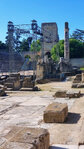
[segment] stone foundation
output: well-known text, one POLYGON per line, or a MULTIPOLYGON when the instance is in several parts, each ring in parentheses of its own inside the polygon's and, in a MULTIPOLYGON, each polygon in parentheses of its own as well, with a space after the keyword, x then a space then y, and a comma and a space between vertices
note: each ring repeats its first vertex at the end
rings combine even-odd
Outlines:
POLYGON ((68 108, 67 104, 55 103, 53 103, 49 105, 44 112, 43 118, 45 123, 63 123, 65 121, 68 114, 68 108))

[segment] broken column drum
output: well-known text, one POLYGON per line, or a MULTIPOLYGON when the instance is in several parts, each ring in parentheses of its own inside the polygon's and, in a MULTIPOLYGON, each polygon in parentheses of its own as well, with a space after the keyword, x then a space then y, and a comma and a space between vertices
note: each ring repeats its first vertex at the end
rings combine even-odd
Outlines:
POLYGON ((70 56, 69 47, 69 31, 68 22, 65 22, 65 34, 64 47, 64 58, 68 63, 69 60, 69 56, 70 58, 69 54, 70 56))

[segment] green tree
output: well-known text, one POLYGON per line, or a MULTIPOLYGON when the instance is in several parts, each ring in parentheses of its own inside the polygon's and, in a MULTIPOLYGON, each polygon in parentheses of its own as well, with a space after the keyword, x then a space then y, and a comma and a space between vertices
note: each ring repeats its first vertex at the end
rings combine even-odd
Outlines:
POLYGON ((21 53, 23 51, 29 51, 29 45, 27 40, 25 39, 23 39, 20 45, 20 49, 21 53))
POLYGON ((78 40, 74 39, 71 39, 69 40, 70 44, 70 58, 83 58, 84 56, 84 43, 78 40))
POLYGON ((30 55, 26 55, 25 58, 25 59, 29 59, 30 62, 31 58, 30 55))
POLYGON ((59 59, 59 57, 63 57, 64 53, 64 40, 60 40, 56 45, 55 44, 51 50, 51 56, 54 61, 58 61, 59 59))
MULTIPOLYGON (((70 51, 70 58, 83 58, 84 56, 84 43, 78 40, 74 39, 69 39, 70 51)), ((60 40, 56 45, 55 44, 51 50, 51 56, 54 61, 57 61, 59 58, 59 56, 62 57, 64 56, 64 40, 60 40)))
POLYGON ((41 44, 40 40, 36 40, 38 41, 34 41, 32 42, 30 50, 32 51, 39 52, 41 49, 41 44))
POLYGON ((3 51, 8 52, 8 48, 6 44, 1 41, 0 42, 0 51, 1 51, 5 52, 3 51))
POLYGON ((76 29, 72 34, 70 37, 74 39, 76 39, 80 41, 84 42, 84 30, 82 30, 76 29))

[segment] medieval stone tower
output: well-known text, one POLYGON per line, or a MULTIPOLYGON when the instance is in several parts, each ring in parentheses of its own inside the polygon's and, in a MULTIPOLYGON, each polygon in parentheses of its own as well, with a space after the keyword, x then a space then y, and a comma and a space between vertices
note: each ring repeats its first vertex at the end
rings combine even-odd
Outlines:
POLYGON ((68 63, 69 59, 70 52, 69 49, 69 31, 68 22, 65 22, 65 30, 64 34, 65 34, 64 47, 64 58, 68 63))
POLYGON ((55 23, 42 23, 41 30, 42 28, 43 37, 42 50, 44 51, 44 55, 48 52, 50 52, 53 46, 54 45, 59 41, 58 30, 57 24, 55 23))

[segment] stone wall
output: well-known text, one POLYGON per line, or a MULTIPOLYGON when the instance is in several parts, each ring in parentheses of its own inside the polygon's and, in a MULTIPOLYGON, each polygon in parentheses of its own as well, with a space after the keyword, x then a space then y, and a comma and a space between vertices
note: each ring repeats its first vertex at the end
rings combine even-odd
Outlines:
MULTIPOLYGON (((9 53, 7 52, 0 52, 0 72, 6 72, 10 71, 9 64, 9 53)), ((14 61, 15 69, 16 71, 20 71, 22 66, 24 62, 24 60, 20 54, 15 52, 14 55, 14 61)), ((12 58, 11 61, 12 63, 12 58)))
POLYGON ((70 59, 70 61, 72 65, 72 66, 83 67, 84 67, 84 58, 74 58, 70 59))

